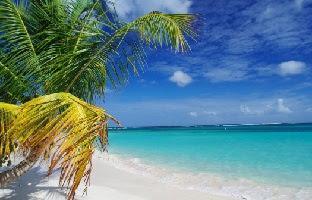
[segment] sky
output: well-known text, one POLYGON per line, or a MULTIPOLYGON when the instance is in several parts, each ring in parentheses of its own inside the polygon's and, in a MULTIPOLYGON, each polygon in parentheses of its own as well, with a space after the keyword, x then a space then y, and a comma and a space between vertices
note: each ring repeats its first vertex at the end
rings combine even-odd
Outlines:
POLYGON ((130 20, 147 13, 156 10, 168 13, 195 13, 201 16, 201 25, 197 27, 199 36, 193 41, 189 41, 191 51, 184 53, 175 53, 166 48, 155 51, 148 51, 148 68, 137 77, 132 77, 127 85, 113 90, 108 88, 106 96, 98 101, 98 105, 102 106, 110 113, 120 120, 124 126, 186 125, 240 123, 244 124, 312 122, 312 0, 251 0, 148 0, 114 0, 117 13, 123 20, 130 20))

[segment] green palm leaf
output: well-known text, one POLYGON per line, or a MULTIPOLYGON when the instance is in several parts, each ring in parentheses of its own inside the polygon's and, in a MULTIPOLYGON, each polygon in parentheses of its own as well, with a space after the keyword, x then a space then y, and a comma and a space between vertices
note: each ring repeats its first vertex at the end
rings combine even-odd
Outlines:
POLYGON ((91 159, 97 144, 105 149, 107 142, 107 120, 117 121, 104 110, 86 102, 92 102, 95 97, 103 95, 108 82, 113 87, 125 84, 131 74, 138 74, 143 71, 146 65, 145 59, 144 44, 153 47, 167 46, 176 51, 185 51, 189 49, 187 37, 193 38, 197 36, 193 29, 194 15, 182 14, 166 14, 158 12, 153 12, 143 16, 129 23, 120 23, 113 13, 105 7, 102 0, 22 0, 18 1, 10 0, 0 0, 0 100, 18 104, 19 106, 4 103, 0 103, 0 156, 1 162, 13 153, 20 152, 25 156, 25 160, 8 170, 0 173, 0 186, 13 180, 28 170, 40 159, 44 158, 50 161, 49 174, 59 167, 61 171, 60 185, 66 185, 70 187, 68 198, 74 199, 75 192, 82 179, 88 182, 91 170, 91 159))
MULTIPOLYGON (((10 65, 10 71, 17 77, 23 76, 25 80, 33 79, 33 76, 37 69, 38 65, 38 60, 36 52, 29 33, 23 19, 24 5, 22 1, 19 5, 14 3, 10 0, 0 0, 0 24, 1 30, 0 39, 0 43, 2 46, 2 53, 5 57, 5 62, 3 58, 2 60, 6 65, 6 70, 10 65)), ((15 94, 14 87, 15 82, 10 79, 4 78, 2 85, 3 89, 12 94, 15 94)), ((30 92, 23 95, 29 96, 33 96, 34 90, 34 84, 28 84, 30 92)), ((17 91, 21 93, 25 91, 17 91)), ((3 71, 3 65, 2 68, 3 71)))
MULTIPOLYGON (((80 40, 80 49, 71 55, 65 53, 62 57, 58 57, 58 61, 53 60, 54 63, 62 63, 70 58, 70 62, 63 66, 59 70, 52 72, 47 79, 46 89, 52 92, 65 91, 70 92, 78 96, 90 93, 89 98, 97 94, 102 94, 105 86, 107 76, 112 81, 114 86, 115 81, 114 76, 121 82, 129 73, 129 67, 136 75, 140 70, 140 66, 144 65, 144 49, 140 48, 141 44, 127 45, 127 43, 123 43, 130 32, 137 32, 144 41, 154 46, 160 45, 169 45, 177 51, 184 51, 189 48, 184 35, 195 36, 191 26, 194 19, 194 15, 178 15, 158 13, 151 13, 138 19, 115 30, 112 34, 98 35, 104 42, 94 43, 87 42, 92 36, 85 35, 85 41, 80 40), (115 63, 116 58, 124 51, 129 53, 122 54, 124 62, 122 62, 117 65, 115 63), (86 85, 85 82, 94 83, 93 85, 86 85), (120 68, 116 72, 116 66, 120 68)), ((90 100, 87 96, 85 100, 90 100)))

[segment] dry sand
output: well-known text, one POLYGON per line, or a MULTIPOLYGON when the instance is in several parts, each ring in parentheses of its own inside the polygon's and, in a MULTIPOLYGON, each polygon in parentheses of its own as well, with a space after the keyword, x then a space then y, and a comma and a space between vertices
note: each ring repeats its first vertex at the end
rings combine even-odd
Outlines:
MULTIPOLYGON (((108 161, 102 158, 95 157, 93 164, 93 170, 91 180, 91 185, 88 189, 87 195, 82 196, 82 188, 80 188, 76 196, 77 199, 82 200, 228 200, 231 198, 220 196, 216 196, 208 193, 185 189, 181 189, 172 185, 168 185, 160 182, 152 178, 118 169, 108 163, 108 161)), ((0 189, 0 199, 6 199, 23 200, 30 199, 37 200, 41 199, 48 200, 61 200, 66 198, 64 189, 58 187, 58 176, 55 174, 49 178, 45 177, 45 170, 38 166, 19 179, 19 181, 5 189, 0 189)))

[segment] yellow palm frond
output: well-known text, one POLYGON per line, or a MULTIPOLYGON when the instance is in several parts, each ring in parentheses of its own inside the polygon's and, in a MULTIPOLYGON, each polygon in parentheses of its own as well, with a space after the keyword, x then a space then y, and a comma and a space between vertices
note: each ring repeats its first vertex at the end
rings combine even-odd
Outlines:
POLYGON ((14 141, 8 139, 10 138, 7 137, 7 133, 10 128, 11 128, 13 123, 16 118, 17 114, 19 110, 19 106, 5 103, 0 102, 0 149, 0 157, 1 159, 5 157, 6 156, 10 155, 14 148, 14 141))
MULTIPOLYGON (((89 177, 91 170, 91 160, 95 147, 97 138, 105 149, 107 142, 107 124, 110 119, 116 121, 113 117, 108 114, 102 109, 87 103, 68 93, 56 93, 36 98, 20 106, 18 113, 11 128, 7 131, 7 137, 12 141, 16 141, 19 146, 19 150, 26 153, 32 150, 36 149, 38 155, 42 158, 50 159, 49 174, 57 167, 61 168, 60 185, 70 186, 68 199, 73 199, 77 188, 83 178, 88 182, 89 177)), ((9 145, 4 143, 5 146, 9 145)))

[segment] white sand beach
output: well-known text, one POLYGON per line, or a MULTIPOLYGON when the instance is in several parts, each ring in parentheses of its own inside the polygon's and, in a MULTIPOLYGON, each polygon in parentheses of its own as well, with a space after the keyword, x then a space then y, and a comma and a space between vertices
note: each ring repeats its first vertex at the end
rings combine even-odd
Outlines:
MULTIPOLYGON (((176 199, 183 200, 228 200, 232 198, 221 196, 217 196, 209 193, 185 189, 180 188, 160 182, 150 177, 136 174, 116 168, 112 165, 108 163, 107 159, 101 157, 95 156, 91 181, 91 185, 88 189, 87 195, 82 196, 82 192, 83 188, 80 188, 76 196, 77 199, 82 200, 165 200, 172 200, 176 199)), ((64 190, 58 186, 58 176, 55 174, 48 178, 45 175, 45 170, 39 166, 37 166, 30 171, 16 183, 6 189, 0 189, 0 199, 21 200, 29 199, 38 200, 40 199, 51 200, 65 199, 66 195, 64 190)))

